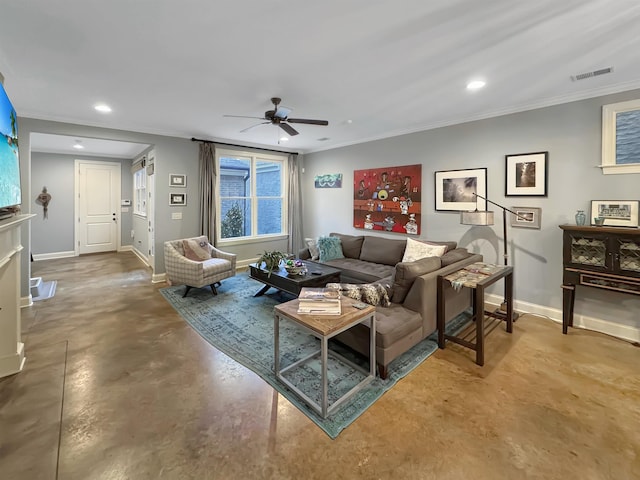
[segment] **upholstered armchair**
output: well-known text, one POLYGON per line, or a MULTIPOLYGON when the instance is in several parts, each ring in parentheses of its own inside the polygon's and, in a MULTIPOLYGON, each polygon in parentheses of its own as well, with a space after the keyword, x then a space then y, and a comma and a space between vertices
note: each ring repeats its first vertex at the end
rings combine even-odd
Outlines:
POLYGON ((168 241, 164 243, 164 254, 166 273, 171 285, 186 285, 184 296, 185 298, 191 288, 200 288, 209 285, 213 293, 217 295, 216 287, 221 285, 221 280, 234 276, 236 272, 236 255, 222 251, 210 244, 206 236, 168 241))

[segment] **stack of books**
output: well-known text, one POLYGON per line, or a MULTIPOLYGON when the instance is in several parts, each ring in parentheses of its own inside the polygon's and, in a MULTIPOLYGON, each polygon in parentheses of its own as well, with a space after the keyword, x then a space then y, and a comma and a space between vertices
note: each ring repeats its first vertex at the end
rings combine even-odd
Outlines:
POLYGON ((341 315, 341 310, 340 293, 337 289, 319 288, 303 287, 300 292, 298 299, 299 299, 298 313, 317 315, 341 315))

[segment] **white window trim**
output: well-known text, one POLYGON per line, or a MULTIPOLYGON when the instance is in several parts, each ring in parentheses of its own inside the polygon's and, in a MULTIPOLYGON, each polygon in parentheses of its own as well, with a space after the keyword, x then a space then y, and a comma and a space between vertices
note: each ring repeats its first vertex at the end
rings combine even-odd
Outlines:
POLYGON ((602 123, 602 164, 598 166, 602 169, 602 174, 617 174, 640 173, 640 163, 626 164, 617 164, 616 159, 616 115, 619 113, 636 110, 640 110, 640 99, 606 105, 603 106, 602 123))
POLYGON ((148 201, 146 168, 142 168, 133 173, 133 214, 142 217, 147 217, 147 203, 148 201), (143 198, 144 204, 144 210, 138 208, 139 202, 139 190, 144 190, 143 198), (143 189, 139 189, 137 179, 138 176, 141 176, 144 180, 145 185, 143 189))
MULTIPOLYGON (((252 189, 256 188, 257 184, 255 176, 256 172, 254 166, 257 160, 264 160, 277 162, 281 162, 282 208, 282 228, 281 233, 256 235, 223 239, 221 233, 221 202, 219 186, 220 182, 216 182, 216 189, 215 193, 216 203, 216 227, 217 246, 246 244, 262 242, 266 240, 270 241, 284 239, 288 238, 288 157, 284 155, 271 154, 266 152, 256 152, 233 150, 216 149, 216 176, 220 179, 220 157, 229 157, 249 159, 251 162, 251 181, 252 189)), ((252 227, 257 225, 257 211, 256 198, 252 190, 250 198, 252 201, 252 227)))

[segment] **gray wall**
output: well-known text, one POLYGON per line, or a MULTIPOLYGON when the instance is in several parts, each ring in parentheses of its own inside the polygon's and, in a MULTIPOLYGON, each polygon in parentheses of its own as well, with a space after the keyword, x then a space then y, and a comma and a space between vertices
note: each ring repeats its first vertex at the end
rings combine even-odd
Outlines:
MULTIPOLYGON (((154 273, 164 273, 163 244, 165 240, 192 236, 198 234, 198 203, 197 199, 198 185, 198 144, 187 139, 108 129, 19 117, 21 182, 23 187, 23 197, 25 201, 22 206, 23 213, 36 212, 31 200, 39 193, 42 186, 37 186, 37 193, 32 190, 31 151, 30 133, 45 133, 124 141, 149 144, 153 146, 155 151, 156 200, 155 222, 156 226, 155 245, 156 250, 154 273), (169 173, 185 173, 189 179, 186 190, 189 203, 187 207, 169 207, 169 173), (182 220, 171 220, 171 213, 175 211, 182 211, 182 220)), ((30 264, 28 255, 22 255, 22 272, 21 293, 22 297, 27 297, 29 293, 30 264)), ((27 248, 30 244, 32 226, 26 225, 22 230, 22 244, 27 248)))
MULTIPOLYGON (((434 171, 488 167, 487 192, 488 198, 506 207, 521 206, 542 208, 542 229, 536 230, 508 227, 510 263, 515 269, 515 298, 521 302, 561 309, 562 256, 562 232, 558 225, 573 224, 576 210, 581 209, 589 213, 591 199, 623 200, 640 199, 640 175, 603 175, 597 165, 601 164, 601 105, 640 98, 640 90, 628 92, 421 132, 348 147, 305 155, 303 182, 305 236, 314 237, 334 231, 355 234, 365 233, 352 227, 353 169, 422 163, 422 237, 435 240, 457 240, 460 245, 483 254, 486 262, 502 263, 502 211, 496 207, 496 225, 492 227, 471 227, 460 225, 458 213, 436 212, 434 196, 434 171), (548 197, 505 197, 505 154, 549 151, 549 174, 548 197), (327 173, 344 173, 343 189, 314 189, 314 176, 327 173)), ((640 329, 640 299, 634 296, 579 286, 576 298, 576 313, 640 329)))
MULTIPOLYGON (((121 186, 122 198, 131 198, 132 180, 130 172, 131 160, 100 157, 83 157, 75 155, 68 155, 32 152, 31 157, 31 190, 32 194, 29 200, 32 213, 38 215, 31 220, 31 253, 35 255, 42 254, 74 251, 74 165, 76 159, 121 163, 121 186), (38 205, 35 200, 45 185, 52 198, 48 210, 48 219, 44 219, 42 206, 38 205)), ((128 212, 121 212, 121 242, 122 246, 131 245, 132 214, 130 208, 128 212)), ((23 198, 23 208, 28 198, 23 198)))

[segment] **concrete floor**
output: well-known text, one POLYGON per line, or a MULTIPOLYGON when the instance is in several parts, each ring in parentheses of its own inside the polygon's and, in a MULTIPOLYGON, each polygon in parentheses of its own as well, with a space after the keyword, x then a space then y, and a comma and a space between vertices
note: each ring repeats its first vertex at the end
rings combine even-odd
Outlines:
POLYGON ((404 379, 333 440, 256 375, 225 356, 200 338, 156 291, 165 284, 151 285, 149 272, 132 253, 123 253, 34 262, 32 275, 58 281, 56 296, 22 310, 22 326, 27 362, 23 372, 0 380, 0 478, 9 480, 56 479, 433 479, 550 479, 613 480, 640 479, 640 348, 601 334, 574 329, 566 336, 561 334, 561 325, 530 314, 520 317, 511 336, 497 328, 488 337, 485 367, 475 365, 472 352, 452 344, 437 352, 404 379))

